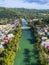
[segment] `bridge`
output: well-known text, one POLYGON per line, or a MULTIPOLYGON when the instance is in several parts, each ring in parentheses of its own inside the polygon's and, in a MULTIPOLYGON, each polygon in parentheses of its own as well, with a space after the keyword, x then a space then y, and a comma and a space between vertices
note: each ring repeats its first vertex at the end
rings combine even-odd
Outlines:
POLYGON ((22 25, 21 29, 23 30, 26 29, 30 29, 29 25, 28 27, 28 23, 23 17, 22 19, 22 25))
POLYGON ((20 28, 23 30, 24 29, 29 29, 31 28, 26 26, 25 28, 24 26, 20 28))

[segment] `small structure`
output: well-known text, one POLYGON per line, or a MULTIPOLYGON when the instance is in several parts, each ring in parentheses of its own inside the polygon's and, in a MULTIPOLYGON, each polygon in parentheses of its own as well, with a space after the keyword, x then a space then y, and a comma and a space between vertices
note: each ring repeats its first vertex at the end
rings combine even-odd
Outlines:
POLYGON ((3 46, 4 42, 0 42, 0 44, 2 44, 3 46))
POLYGON ((2 44, 0 44, 0 48, 4 48, 2 44))
POLYGON ((49 47, 49 39, 45 40, 47 41, 42 41, 41 45, 46 47, 44 48, 47 48, 48 45, 49 47))
POLYGON ((47 31, 49 30, 45 30, 45 33, 49 32, 47 31))
POLYGON ((47 40, 47 37, 42 37, 43 42, 45 40, 47 40))
POLYGON ((12 34, 8 34, 8 38, 11 39, 9 38, 14 38, 14 35, 12 34))
POLYGON ((9 31, 8 30, 3 32, 6 34, 8 34, 9 31))
POLYGON ((49 46, 45 47, 49 50, 49 46))
POLYGON ((9 39, 8 37, 5 37, 4 40, 5 43, 8 43, 9 39))
POLYGON ((49 28, 45 27, 42 29, 46 32, 49 30, 47 29, 49 28))
POLYGON ((47 32, 47 36, 49 36, 49 32, 47 32))
POLYGON ((20 22, 19 19, 17 19, 14 21, 15 23, 14 22, 15 26, 19 26, 20 22))
POLYGON ((5 35, 1 33, 0 34, 0 39, 4 39, 5 35))
MULTIPOLYGON (((7 24, 5 25, 0 25, 0 29, 3 33, 7 34, 11 31, 12 31, 16 28, 15 24, 7 24)), ((18 24, 18 23, 17 22, 17 24, 18 24)))
POLYGON ((39 31, 38 30, 38 34, 41 35, 45 35, 45 32, 39 31))
POLYGON ((31 21, 38 21, 40 19, 35 18, 31 21))

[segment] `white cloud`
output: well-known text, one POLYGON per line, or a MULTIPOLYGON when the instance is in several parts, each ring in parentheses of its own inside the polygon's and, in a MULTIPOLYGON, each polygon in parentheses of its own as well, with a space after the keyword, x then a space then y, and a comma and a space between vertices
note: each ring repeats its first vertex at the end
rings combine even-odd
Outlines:
MULTIPOLYGON (((0 6, 7 7, 11 7, 22 8, 20 7, 25 8, 29 8, 32 9, 30 8, 39 9, 49 9, 49 5, 47 4, 41 4, 35 3, 31 2, 33 3, 25 2, 22 0, 6 0, 2 2, 1 1, 0 6)), ((46 0, 48 1, 49 1, 49 0, 46 0)))

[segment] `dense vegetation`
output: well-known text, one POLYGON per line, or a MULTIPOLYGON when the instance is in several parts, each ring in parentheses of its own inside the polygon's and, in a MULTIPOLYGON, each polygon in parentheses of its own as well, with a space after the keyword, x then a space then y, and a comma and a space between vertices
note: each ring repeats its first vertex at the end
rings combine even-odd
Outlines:
POLYGON ((16 52, 19 50, 19 42, 21 35, 21 29, 19 28, 16 33, 16 31, 13 31, 14 35, 16 36, 6 44, 3 46, 5 46, 5 50, 1 53, 2 56, 1 61, 3 62, 0 62, 1 65, 14 65, 14 61, 16 52))
POLYGON ((0 18, 8 18, 19 17, 32 18, 36 17, 41 18, 43 18, 44 16, 44 18, 48 16, 49 16, 49 10, 42 10, 30 9, 18 8, 8 8, 0 7, 0 18))

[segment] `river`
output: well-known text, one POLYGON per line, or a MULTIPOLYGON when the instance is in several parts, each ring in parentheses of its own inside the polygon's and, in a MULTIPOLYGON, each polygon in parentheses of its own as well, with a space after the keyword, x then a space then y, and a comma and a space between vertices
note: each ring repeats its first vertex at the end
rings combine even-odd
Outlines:
MULTIPOLYGON (((22 30, 22 35, 20 41, 20 46, 19 44, 20 49, 16 54, 14 65, 40 65, 38 63, 38 59, 36 58, 37 56, 36 49, 35 51, 34 44, 34 38, 33 33, 32 35, 30 30, 22 30)), ((22 22, 24 26, 25 26, 23 21, 25 20, 22 21, 22 22)))

